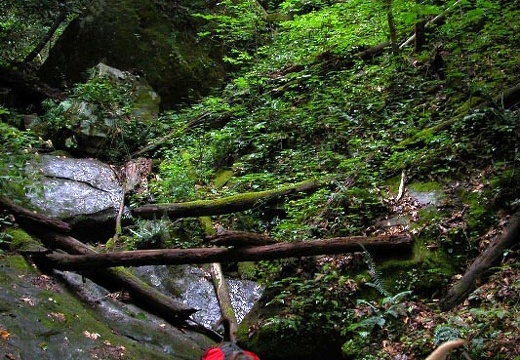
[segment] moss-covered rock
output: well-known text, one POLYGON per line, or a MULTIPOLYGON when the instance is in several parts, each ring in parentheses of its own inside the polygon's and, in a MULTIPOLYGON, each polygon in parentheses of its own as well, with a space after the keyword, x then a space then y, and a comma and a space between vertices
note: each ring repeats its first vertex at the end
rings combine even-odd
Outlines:
POLYGON ((51 85, 58 86, 79 82, 85 79, 85 71, 101 61, 118 69, 136 72, 142 74, 161 97, 165 108, 169 108, 182 101, 204 94, 212 87, 218 84, 225 74, 224 66, 220 61, 220 50, 214 46, 197 38, 197 25, 191 14, 206 3, 189 2, 173 5, 167 9, 161 7, 158 2, 138 0, 121 0, 108 2, 99 0, 92 2, 88 10, 70 23, 51 51, 40 71, 40 76, 51 85))
POLYGON ((49 276, 41 273, 21 256, 0 256, 0 332, 1 336, 0 357, 12 359, 95 359, 198 359, 211 342, 202 335, 177 329, 130 305, 122 303, 102 295, 93 303, 88 300, 92 294, 87 295, 87 291, 97 291, 90 282, 82 283, 81 278, 76 276, 76 284, 68 280, 68 285, 75 289, 75 295, 60 282, 49 276))
POLYGON ((13 227, 6 230, 6 233, 11 237, 10 246, 10 250, 14 251, 23 252, 35 252, 42 251, 46 250, 42 243, 28 234, 22 229, 13 227))

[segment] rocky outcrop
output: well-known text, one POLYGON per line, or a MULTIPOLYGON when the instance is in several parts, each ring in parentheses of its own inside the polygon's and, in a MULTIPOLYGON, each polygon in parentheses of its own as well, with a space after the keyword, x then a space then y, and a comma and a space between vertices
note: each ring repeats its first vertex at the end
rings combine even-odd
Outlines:
POLYGON ((48 83, 58 87, 84 81, 86 70, 101 62, 105 63, 120 69, 141 74, 159 94, 163 100, 162 107, 169 108, 180 102, 205 94, 209 89, 217 85, 226 73, 221 58, 221 51, 208 41, 202 41, 197 38, 197 20, 191 15, 209 5, 201 1, 160 2, 140 0, 125 0, 109 1, 97 0, 90 3, 89 9, 71 22, 52 49, 47 59, 41 68, 39 76, 48 83))
POLYGON ((51 111, 44 116, 44 120, 26 118, 25 125, 40 137, 51 139, 55 148, 65 150, 77 157, 91 157, 106 161, 119 162, 128 158, 129 154, 145 144, 148 133, 155 128, 160 108, 160 98, 146 80, 140 76, 111 67, 102 62, 89 70, 90 78, 86 83, 76 86, 68 99, 64 100, 51 111))

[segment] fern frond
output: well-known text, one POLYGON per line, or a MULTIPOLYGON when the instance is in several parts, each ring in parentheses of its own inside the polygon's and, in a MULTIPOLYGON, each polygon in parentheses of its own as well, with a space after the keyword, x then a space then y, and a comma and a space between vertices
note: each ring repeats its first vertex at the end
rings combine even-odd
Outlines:
POLYGON ((434 333, 434 343, 437 345, 443 342, 455 339, 461 338, 462 336, 459 329, 446 325, 439 325, 435 328, 434 333))
POLYGON ((381 271, 377 270, 375 262, 371 255, 363 245, 359 245, 363 248, 363 257, 364 261, 368 268, 368 272, 372 279, 372 283, 368 283, 366 284, 374 288, 379 291, 382 295, 386 296, 390 296, 390 293, 385 289, 384 280, 383 282, 381 271))

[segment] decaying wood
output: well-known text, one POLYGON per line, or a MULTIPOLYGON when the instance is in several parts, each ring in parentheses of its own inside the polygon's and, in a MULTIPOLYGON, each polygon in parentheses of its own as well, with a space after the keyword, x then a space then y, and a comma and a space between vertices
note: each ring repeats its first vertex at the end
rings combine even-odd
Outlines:
MULTIPOLYGON (((229 291, 226 280, 223 273, 222 268, 220 263, 211 263, 209 266, 213 284, 221 313, 221 318, 220 323, 224 324, 224 333, 223 340, 228 341, 235 342, 236 336, 238 329, 238 322, 232 305, 229 291)), ((210 216, 200 218, 201 223, 204 227, 206 236, 211 237, 216 233, 220 234, 223 233, 221 226, 217 226, 213 225, 210 216)), ((216 185, 219 187, 222 185, 216 185)))
POLYGON ((403 170, 401 175, 401 179, 398 191, 398 195, 397 195, 395 200, 399 202, 404 194, 406 183, 406 174, 404 170, 403 170))
POLYGON ((211 237, 207 237, 206 239, 210 244, 218 246, 230 246, 241 247, 258 246, 274 244, 278 243, 275 239, 263 234, 258 234, 250 232, 240 231, 234 231, 224 230, 211 237))
POLYGON ((64 233, 69 233, 71 229, 70 225, 63 221, 46 217, 30 211, 16 204, 12 201, 0 195, 0 208, 14 215, 17 223, 24 227, 30 228, 35 227, 42 227, 51 230, 53 230, 64 233))
POLYGON ((475 288, 477 282, 485 273, 485 272, 499 260, 505 250, 519 243, 520 235, 520 212, 518 212, 509 219, 509 225, 502 236, 497 238, 489 244, 487 248, 481 255, 477 257, 460 280, 455 284, 452 287, 441 301, 439 306, 444 310, 450 310, 464 300, 475 288))
MULTIPOLYGON (((458 0, 452 5, 440 14, 436 16, 425 24, 424 28, 428 29, 429 28, 445 19, 448 13, 456 6, 460 3, 460 0, 458 0)), ((400 50, 413 42, 414 42, 415 38, 416 38, 416 34, 414 34, 404 42, 400 45, 400 50)))
POLYGON ((238 323, 231 301, 228 288, 220 263, 212 263, 210 266, 210 271, 212 279, 221 312, 223 321, 226 318, 229 322, 229 334, 225 334, 225 336, 228 335, 235 340, 238 327, 238 323))
POLYGON ((213 248, 148 250, 126 251, 121 252, 77 255, 54 254, 42 255, 53 267, 64 270, 84 270, 93 268, 97 269, 107 267, 122 266, 165 265, 198 264, 217 262, 221 263, 232 262, 270 260, 283 258, 343 253, 360 251, 362 244, 371 254, 385 256, 402 253, 411 250, 413 240, 407 235, 388 235, 367 237, 357 236, 274 244, 270 245, 240 248, 213 248))
POLYGON ((310 180, 282 187, 278 189, 254 192, 243 193, 227 197, 214 200, 203 200, 174 204, 156 204, 147 205, 134 209, 132 212, 134 216, 147 219, 159 218, 165 215, 171 219, 175 219, 183 217, 194 217, 212 215, 219 215, 251 209, 257 206, 273 204, 278 202, 285 196, 302 192, 307 192, 314 191, 326 185, 329 181, 322 181, 310 180))

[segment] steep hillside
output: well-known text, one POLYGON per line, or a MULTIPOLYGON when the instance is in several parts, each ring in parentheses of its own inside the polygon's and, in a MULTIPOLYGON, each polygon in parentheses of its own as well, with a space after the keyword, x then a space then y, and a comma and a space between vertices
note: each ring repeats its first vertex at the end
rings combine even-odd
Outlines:
MULTIPOLYGON (((357 254, 235 264, 227 269, 266 284, 262 300, 239 329, 242 344, 259 353, 262 359, 341 359, 423 359, 439 343, 454 338, 466 338, 465 359, 519 359, 520 272, 516 239, 476 281, 476 289, 452 307, 443 307, 442 298, 490 243, 501 238, 520 204, 520 108, 520 3, 516 0, 427 2, 422 4, 411 1, 224 1, 197 17, 207 21, 207 28, 199 34, 227 48, 225 60, 235 68, 224 87, 197 102, 161 114, 156 126, 141 132, 122 122, 116 134, 139 150, 129 156, 154 158, 153 174, 147 191, 127 195, 127 203, 134 210, 143 205, 219 199, 241 193, 275 189, 306 180, 317 180, 324 185, 311 193, 291 193, 275 204, 267 198, 246 210, 211 217, 215 228, 265 234, 279 241, 291 242, 358 235, 409 234, 415 243, 409 253, 376 256, 361 247, 357 254)), ((106 248, 203 247, 208 225, 196 217, 150 222, 140 219, 124 231, 119 243, 109 240, 106 248), (162 241, 161 232, 168 232, 167 240, 162 241)), ((66 127, 57 105, 48 102, 45 120, 66 127)), ((75 88, 73 97, 81 99, 88 97, 89 85, 75 88)), ((21 148, 24 142, 38 143, 25 133, 10 148, 21 148)), ((117 114, 120 104, 107 110, 117 114)), ((10 112, 0 107, 0 116, 10 112)), ((13 183, 0 185, 12 189, 13 183)))

